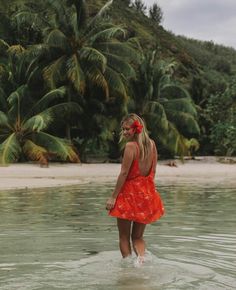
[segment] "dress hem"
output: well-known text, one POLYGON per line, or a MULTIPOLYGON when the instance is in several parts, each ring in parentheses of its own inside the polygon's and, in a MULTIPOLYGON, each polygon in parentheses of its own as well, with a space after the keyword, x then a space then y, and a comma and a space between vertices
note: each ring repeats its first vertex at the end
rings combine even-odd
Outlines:
POLYGON ((160 214, 154 217, 156 218, 150 221, 146 222, 131 218, 119 217, 121 216, 110 214, 112 213, 107 214, 112 217, 122 219, 131 221, 140 223, 145 224, 150 224, 155 222, 161 218, 164 214, 165 213, 161 214, 160 214))

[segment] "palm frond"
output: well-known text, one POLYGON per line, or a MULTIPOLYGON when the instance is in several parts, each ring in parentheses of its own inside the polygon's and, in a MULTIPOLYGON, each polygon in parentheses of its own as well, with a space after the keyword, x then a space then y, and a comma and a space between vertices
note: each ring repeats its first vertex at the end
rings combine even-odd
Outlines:
MULTIPOLYGON (((86 21, 86 18, 83 19, 83 17, 80 13, 80 15, 75 11, 73 11, 70 16, 69 19, 70 25, 73 31, 72 33, 74 36, 75 40, 79 40, 80 34, 80 30, 84 24, 83 22, 86 21)), ((82 1, 80 0, 76 1, 78 2, 82 1)))
POLYGON ((6 127, 10 129, 12 129, 8 119, 7 113, 6 115, 4 112, 0 111, 0 128, 6 127))
POLYGON ((110 8, 111 4, 112 6, 113 0, 111 0, 107 2, 99 11, 90 21, 87 26, 87 30, 89 31, 93 26, 97 25, 98 22, 101 21, 101 20, 110 8))
POLYGON ((151 101, 146 103, 143 109, 144 115, 145 115, 148 122, 149 123, 151 128, 155 131, 161 130, 165 132, 167 132, 168 128, 168 120, 163 105, 159 103, 154 101, 151 101))
POLYGON ((143 49, 137 37, 132 37, 130 38, 126 41, 129 47, 133 49, 135 52, 137 56, 137 57, 136 61, 139 62, 142 60, 143 56, 143 49))
POLYGON ((22 109, 21 103, 24 97, 27 93, 27 85, 22 85, 15 91, 12 93, 10 95, 7 100, 9 104, 10 109, 8 112, 9 121, 10 120, 14 120, 14 119, 19 121, 21 117, 21 112, 23 108, 22 109))
POLYGON ((83 33, 87 40, 94 35, 102 30, 104 30, 114 26, 114 24, 106 19, 106 21, 103 21, 99 22, 99 24, 95 26, 91 27, 90 27, 88 31, 87 30, 83 31, 85 32, 83 33))
POLYGON ((107 62, 107 61, 106 57, 99 51, 94 48, 90 47, 83 47, 80 51, 80 58, 83 63, 90 63, 94 65, 100 69, 103 74, 106 68, 107 62))
POLYGON ((31 58, 31 62, 30 60, 29 63, 27 66, 25 73, 26 78, 28 81, 29 83, 30 81, 30 80, 38 69, 39 69, 38 66, 38 58, 36 57, 32 59, 30 56, 30 53, 29 56, 31 58))
MULTIPOLYGON (((76 10, 76 13, 73 13, 72 17, 73 19, 72 21, 75 31, 78 30, 79 27, 80 29, 85 26, 88 16, 86 3, 85 2, 84 0, 67 0, 67 4, 70 5, 74 5, 76 10)), ((76 32, 75 33, 76 35, 76 32)))
POLYGON ((72 113, 81 113, 82 109, 81 108, 77 103, 71 102, 67 102, 65 103, 61 103, 50 107, 41 112, 25 121, 22 125, 22 129, 25 130, 30 131, 34 131, 38 132, 43 131, 48 128, 49 125, 57 120, 58 120, 58 118, 62 119, 65 117, 70 117, 72 113))
POLYGON ((40 146, 42 146, 47 149, 47 151, 54 154, 59 157, 64 161, 79 162, 79 158, 77 154, 73 148, 70 142, 64 139, 59 138, 49 134, 42 132, 36 133, 33 137, 36 143, 40 146))
POLYGON ((179 98, 179 99, 161 100, 160 101, 166 110, 176 111, 181 112, 188 113, 195 117, 197 116, 197 112, 191 99, 185 98, 179 98))
POLYGON ((53 10, 55 14, 59 16, 57 17, 64 17, 65 13, 66 15, 65 5, 62 5, 61 1, 53 0, 48 0, 47 2, 52 10, 52 12, 53 10))
POLYGON ((187 144, 188 148, 192 151, 197 151, 199 149, 200 145, 197 139, 193 138, 189 139, 188 138, 187 144))
POLYGON ((76 114, 80 114, 82 111, 82 109, 78 103, 72 102, 64 102, 66 103, 62 103, 52 106, 49 108, 40 113, 41 114, 49 114, 52 118, 53 119, 52 122, 55 120, 59 119, 58 118, 63 120, 64 117, 71 117, 72 113, 76 114))
POLYGON ((0 108, 5 111, 7 108, 7 97, 3 89, 0 87, 0 108))
POLYGON ((47 164, 48 160, 48 155, 49 155, 47 150, 43 147, 36 144, 30 140, 26 140, 24 144, 22 149, 24 154, 26 155, 28 159, 34 161, 38 161, 43 164, 47 164))
POLYGON ((114 93, 115 93, 123 97, 123 98, 126 102, 128 99, 127 88, 125 85, 125 81, 122 77, 121 75, 111 68, 107 67, 105 74, 105 77, 109 86, 110 90, 114 93))
POLYGON ((31 116, 34 114, 41 112, 47 108, 50 104, 52 102, 56 100, 63 99, 65 98, 66 94, 66 87, 63 86, 56 89, 51 90, 47 93, 37 102, 32 106, 25 117, 25 121, 29 116, 31 116))
POLYGON ((106 10, 110 9, 111 4, 112 6, 113 0, 111 0, 107 2, 99 11, 96 16, 96 17, 100 18, 98 17, 103 17, 103 15, 108 11, 106 10))
POLYGON ((25 130, 30 132, 34 131, 39 132, 47 128, 51 122, 55 120, 53 118, 50 113, 51 112, 45 112, 45 111, 41 113, 28 119, 26 122, 22 123, 22 130, 25 130))
POLYGON ((7 42, 6 42, 2 39, 0 39, 0 55, 4 55, 6 53, 10 46, 9 46, 7 42))
POLYGON ((109 67, 113 68, 112 69, 118 73, 120 72, 121 73, 127 78, 135 78, 136 74, 134 69, 128 62, 124 61, 123 60, 123 59, 116 55, 110 53, 106 53, 105 51, 104 55, 107 59, 107 63, 109 67))
POLYGON ((187 98, 191 99, 191 97, 188 91, 182 86, 178 84, 176 84, 172 82, 173 83, 167 83, 162 85, 161 89, 162 93, 164 91, 168 98, 187 98))
POLYGON ((179 155, 182 159, 185 156, 190 156, 191 154, 191 152, 198 150, 199 146, 199 144, 197 140, 193 138, 192 139, 188 139, 184 137, 184 136, 180 134, 178 139, 178 143, 177 144, 175 154, 179 155), (194 140, 195 145, 192 146, 193 141, 190 140, 194 140))
POLYGON ((15 133, 12 133, 4 142, 0 144, 0 164, 6 164, 17 161, 19 157, 21 152, 21 148, 15 133))
POLYGON ((102 88, 102 89, 104 92, 107 99, 109 96, 109 88, 107 80, 102 73, 97 67, 93 66, 85 68, 84 67, 84 72, 88 82, 90 82, 95 86, 102 88))
POLYGON ((78 58, 76 54, 74 54, 68 59, 67 64, 67 74, 68 78, 71 82, 76 90, 80 93, 83 94, 85 90, 85 78, 84 73, 78 60, 78 58))
POLYGON ((29 55, 33 58, 37 58, 40 62, 41 59, 42 61, 46 59, 51 55, 51 50, 53 49, 47 44, 43 43, 41 44, 37 44, 31 45, 29 46, 27 51, 29 55))
POLYGON ((98 41, 107 41, 117 37, 121 37, 125 38, 126 32, 126 30, 118 26, 114 26, 103 30, 98 31, 98 32, 89 38, 89 42, 92 44, 98 41))
POLYGON ((3 131, 1 128, 0 140, 0 144, 4 142, 9 136, 9 135, 13 132, 9 130, 9 131, 3 129, 3 131))
POLYGON ((45 43, 51 47, 58 48, 64 51, 65 52, 69 50, 70 49, 69 42, 67 38, 63 32, 58 29, 53 29, 47 36, 45 40, 45 43))
POLYGON ((12 56, 22 54, 25 52, 25 48, 22 46, 18 44, 19 45, 11 45, 8 49, 7 51, 10 56, 12 56))
POLYGON ((157 64, 156 64, 158 69, 161 73, 161 75, 168 75, 172 76, 174 72, 178 65, 178 64, 174 59, 167 62, 166 60, 160 59, 162 60, 158 60, 157 64))
POLYGON ((188 139, 181 134, 178 130, 173 123, 170 122, 169 125, 168 133, 166 141, 166 148, 168 148, 171 152, 180 156, 181 157, 190 155, 190 153, 192 149, 196 149, 199 144, 197 140, 192 138, 193 139, 188 139))
POLYGON ((200 133, 200 129, 198 124, 194 117, 190 114, 189 113, 181 112, 170 110, 166 110, 166 112, 168 119, 169 120, 174 123, 176 127, 181 131, 179 132, 185 132, 189 134, 195 134, 199 135, 200 133))
POLYGON ((118 40, 113 39, 112 41, 108 42, 98 42, 94 44, 94 46, 95 48, 103 53, 108 52, 106 53, 111 53, 118 56, 123 58, 124 61, 132 62, 137 63, 139 59, 139 53, 126 42, 121 42, 118 40))
POLYGON ((156 93, 155 97, 158 98, 163 95, 162 94, 162 93, 164 89, 163 88, 170 84, 172 82, 171 79, 170 75, 163 75, 156 77, 156 76, 155 74, 153 81, 155 86, 156 83, 156 88, 154 87, 156 93))
POLYGON ((68 160, 73 163, 80 163, 79 155, 78 154, 75 148, 70 144, 68 145, 67 146, 68 156, 68 160))
POLYGON ((14 21, 16 22, 17 30, 20 31, 22 26, 23 25, 27 25, 31 27, 41 27, 39 28, 45 27, 46 24, 41 16, 40 18, 38 13, 33 13, 32 10, 21 10, 12 16, 12 21, 14 21))
POLYGON ((50 89, 55 89, 57 85, 60 81, 65 79, 65 75, 64 74, 65 70, 64 70, 66 63, 67 59, 68 58, 64 55, 60 57, 51 64, 44 69, 43 74, 44 77, 50 89))

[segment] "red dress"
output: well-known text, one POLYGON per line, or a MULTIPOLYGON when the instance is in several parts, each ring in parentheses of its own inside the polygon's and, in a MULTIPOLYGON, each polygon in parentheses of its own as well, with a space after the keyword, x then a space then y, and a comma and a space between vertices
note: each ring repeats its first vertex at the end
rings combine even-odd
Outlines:
POLYGON ((126 180, 122 188, 117 197, 115 205, 109 212, 110 216, 133 221, 145 224, 148 224, 153 222, 160 218, 164 213, 164 207, 160 196, 158 192, 156 191, 154 181, 154 173, 153 164, 149 174, 146 176, 141 175, 139 167, 139 152, 136 159, 133 162, 126 180))

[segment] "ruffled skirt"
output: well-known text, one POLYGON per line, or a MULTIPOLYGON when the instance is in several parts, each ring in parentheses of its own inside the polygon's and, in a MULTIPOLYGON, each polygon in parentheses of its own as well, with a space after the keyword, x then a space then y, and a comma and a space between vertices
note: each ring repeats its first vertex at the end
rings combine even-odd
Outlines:
POLYGON ((159 192, 156 191, 154 183, 153 178, 149 176, 148 177, 140 176, 136 178, 131 180, 127 180, 121 190, 116 200, 114 208, 109 211, 109 215, 115 217, 129 220, 145 224, 151 223, 159 219, 164 213, 164 207, 159 192))

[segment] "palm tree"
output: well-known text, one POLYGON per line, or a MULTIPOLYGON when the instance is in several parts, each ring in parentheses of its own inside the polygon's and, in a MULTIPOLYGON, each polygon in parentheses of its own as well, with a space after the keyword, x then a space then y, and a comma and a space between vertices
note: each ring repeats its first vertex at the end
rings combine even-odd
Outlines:
MULTIPOLYGON (((110 1, 100 9, 100 10, 92 19, 88 19, 86 12, 86 8, 85 1, 81 0, 60 1, 48 0, 47 3, 51 8, 50 17, 40 23, 44 23, 44 44, 30 46, 32 50, 43 59, 47 58, 44 72, 44 76, 50 88, 54 88, 64 83, 72 85, 75 90, 80 94, 85 95, 86 88, 102 89, 104 97, 109 98, 109 96, 121 96, 126 100, 128 96, 127 89, 127 79, 135 76, 135 72, 131 63, 137 62, 138 54, 136 49, 138 45, 134 39, 127 39, 126 32, 122 27, 113 24, 105 18, 105 14, 113 1, 110 1)), ((18 23, 28 18, 32 22, 32 11, 28 10, 15 15, 18 23)), ((39 12, 38 17, 44 17, 39 12)))
MULTIPOLYGON (((139 60, 138 45, 136 39, 129 39, 126 32, 122 27, 112 24, 106 16, 106 14, 113 1, 108 1, 92 19, 87 16, 85 1, 79 0, 60 1, 48 0, 47 4, 50 8, 46 20, 44 12, 37 15, 44 18, 43 22, 44 32, 44 43, 31 46, 32 52, 42 60, 45 66, 43 75, 50 89, 54 89, 62 85, 69 86, 68 93, 68 101, 74 100, 80 104, 84 110, 84 114, 80 120, 79 128, 84 121, 88 127, 88 121, 93 131, 90 137, 93 135, 105 137, 104 130, 101 129, 99 135, 95 128, 101 128, 99 120, 104 116, 104 110, 98 109, 89 120, 87 108, 91 108, 92 103, 100 103, 98 108, 115 105, 119 105, 122 112, 127 111, 127 102, 129 97, 128 86, 128 80, 135 77, 135 71, 132 65, 139 60)), ((24 11, 15 16, 19 24, 22 19, 32 19, 32 11, 24 11)), ((70 129, 67 127, 67 136, 70 140, 70 129)), ((108 132, 108 126, 104 129, 108 132)))
POLYGON ((175 81, 173 77, 177 64, 175 61, 167 62, 157 58, 157 52, 153 51, 144 58, 139 68, 139 72, 138 81, 134 83, 134 88, 135 96, 133 106, 138 113, 144 116, 147 121, 148 125, 152 132, 154 138, 173 154, 179 154, 181 155, 188 154, 190 149, 197 148, 198 146, 198 142, 190 137, 199 135, 200 130, 196 120, 197 114, 194 104, 187 90, 182 85, 175 81))
POLYGON ((65 101, 67 92, 65 87, 61 87, 47 92, 40 96, 32 90, 32 82, 39 72, 37 61, 30 56, 22 47, 16 46, 7 48, 7 63, 3 58, 1 61, 4 74, 8 76, 8 82, 4 85, 0 82, 0 130, 0 163, 4 164, 17 161, 23 156, 31 160, 36 160, 46 164, 48 159, 53 157, 59 159, 74 162, 78 162, 79 158, 72 146, 67 140, 49 134, 47 130, 52 124, 56 124, 63 116, 76 111, 77 114, 80 108, 77 103, 69 102, 65 101))
POLYGON ((66 91, 65 87, 58 88, 47 93, 39 100, 34 102, 27 85, 22 85, 8 96, 5 103, 3 101, 5 112, 0 110, 0 126, 1 130, 0 141, 0 163, 4 164, 17 161, 23 154, 30 160, 37 160, 44 163, 51 157, 56 157, 62 160, 74 162, 78 162, 79 159, 71 144, 66 140, 52 135, 47 132, 49 126, 56 123, 58 116, 60 116, 68 110, 73 111, 77 105, 77 104, 65 102, 54 105, 50 104, 55 100, 65 97, 66 91))

